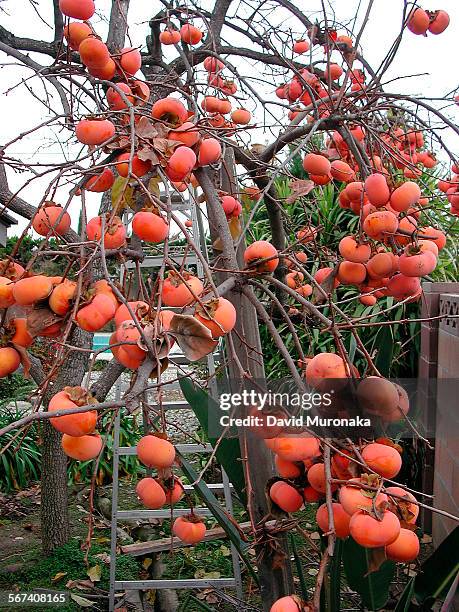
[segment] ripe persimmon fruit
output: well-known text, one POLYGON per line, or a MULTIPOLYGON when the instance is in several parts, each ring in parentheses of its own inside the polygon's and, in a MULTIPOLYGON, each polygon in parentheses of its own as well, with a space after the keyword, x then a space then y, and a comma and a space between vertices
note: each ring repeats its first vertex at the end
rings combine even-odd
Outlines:
POLYGON ((16 371, 19 367, 21 363, 21 358, 19 353, 12 347, 6 346, 4 347, 0 347, 0 378, 5 377, 11 374, 16 371))
POLYGON ((71 222, 70 215, 59 205, 52 202, 45 202, 43 206, 38 210, 33 219, 32 224, 33 229, 39 234, 46 237, 49 234, 62 236, 69 230, 71 222))
POLYGON ((236 321, 236 311, 232 303, 222 297, 197 305, 195 311, 195 318, 211 331, 213 338, 218 338, 228 333, 234 328, 236 321))
POLYGON ((304 502, 303 496, 298 491, 296 488, 283 481, 277 481, 270 486, 269 495, 272 501, 280 508, 286 512, 295 512, 300 509, 304 502))
POLYGON ((165 219, 160 215, 150 211, 144 210, 136 213, 133 218, 132 223, 133 232, 142 240, 149 242, 156 243, 164 241, 169 232, 169 226, 165 219))
POLYGON ((357 543, 366 548, 377 548, 389 545, 396 540, 400 532, 400 522, 396 515, 386 509, 382 516, 382 520, 378 520, 364 511, 360 510, 351 516, 350 525, 350 534, 357 543))
POLYGON ((156 509, 160 509, 166 502, 166 494, 163 488, 158 481, 150 477, 145 477, 138 482, 136 488, 136 492, 142 504, 147 508, 155 510, 156 509))
POLYGON ((362 457, 368 466, 375 472, 385 478, 392 479, 399 473, 402 465, 402 461, 400 453, 393 447, 378 443, 370 443, 363 448, 362 453, 362 457))
POLYGON ((64 433, 62 437, 61 444, 65 454, 69 457, 79 461, 86 461, 91 460, 97 457, 102 449, 103 443, 101 436, 98 434, 86 435, 75 437, 64 433))
MULTIPOLYGON (((349 525, 351 517, 343 508, 342 504, 333 502, 332 505, 332 510, 334 522, 334 526, 336 537, 343 539, 349 536, 350 532, 349 525)), ((316 515, 316 521, 320 529, 325 533, 330 532, 329 521, 329 514, 327 504, 323 503, 317 510, 316 515)))
POLYGON ((190 45, 194 45, 198 44, 201 40, 203 36, 203 32, 191 24, 187 23, 182 26, 180 30, 180 33, 182 41, 190 45))
POLYGON ((248 246, 244 252, 244 261, 248 266, 253 267, 253 264, 259 260, 267 259, 267 261, 262 261, 256 264, 255 269, 258 273, 271 273, 276 269, 279 263, 278 253, 275 247, 270 242, 263 240, 255 242, 248 246))
POLYGON ((160 42, 165 45, 174 45, 179 43, 181 39, 180 32, 174 29, 170 28, 166 28, 165 30, 160 33, 159 38, 160 42))
POLYGON ((107 66, 111 58, 107 46, 100 40, 93 36, 89 36, 80 43, 78 50, 83 64, 89 68, 87 69, 95 69, 100 70, 107 66))
POLYGON ((105 142, 114 136, 115 132, 115 126, 109 119, 83 119, 76 125, 76 137, 82 144, 91 145, 99 145, 105 142))
POLYGON ((67 16, 72 18, 77 19, 84 21, 90 19, 94 15, 95 11, 95 5, 94 0, 59 0, 59 7, 62 13, 67 16))
POLYGON ((204 166, 218 162, 220 160, 222 153, 220 142, 214 138, 207 138, 202 140, 199 147, 198 158, 198 162, 200 166, 204 166))
POLYGON ((201 518, 194 514, 193 515, 181 516, 175 519, 172 528, 172 533, 182 541, 187 544, 197 544, 203 540, 206 532, 206 528, 205 524, 201 518))
POLYGON ((146 466, 152 468, 161 469, 171 467, 175 460, 175 448, 170 442, 160 437, 149 434, 142 437, 137 444, 137 455, 140 461, 146 466))

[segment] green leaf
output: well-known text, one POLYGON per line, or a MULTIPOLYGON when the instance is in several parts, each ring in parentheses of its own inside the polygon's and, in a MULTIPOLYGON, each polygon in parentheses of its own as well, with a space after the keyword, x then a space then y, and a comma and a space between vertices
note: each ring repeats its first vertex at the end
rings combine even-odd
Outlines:
POLYGON ((341 539, 337 539, 335 545, 334 554, 329 563, 328 572, 325 583, 325 589, 326 609, 335 612, 339 612, 341 600, 341 567, 344 541, 341 539))
POLYGON ((120 176, 116 178, 111 190, 112 207, 115 213, 119 214, 127 207, 133 203, 133 188, 129 184, 129 178, 124 178, 120 176))
POLYGON ((308 586, 304 575, 303 568, 303 564, 302 560, 299 556, 297 551, 294 534, 289 534, 289 539, 297 571, 300 584, 302 599, 306 601, 309 599, 308 586))
POLYGON ((383 376, 389 376, 392 362, 393 360, 393 351, 394 345, 393 334, 391 326, 381 326, 375 337, 373 345, 373 351, 376 350, 377 354, 375 361, 376 366, 383 376))
POLYGON ((401 595, 394 612, 409 612, 414 591, 414 578, 411 578, 405 587, 401 595))
MULTIPOLYGON (((202 428, 204 430, 211 445, 215 446, 220 434, 223 430, 218 422, 217 418, 221 413, 218 403, 206 392, 192 382, 187 378, 180 379, 180 387, 185 397, 199 421, 202 428), (211 417, 212 435, 209 434, 209 416, 211 417)), ((219 444, 216 453, 216 458, 227 474, 230 481, 241 502, 246 506, 247 502, 245 490, 245 482, 241 458, 239 440, 236 438, 230 438, 224 437, 219 444)))
POLYGON ((417 602, 422 603, 429 599, 436 599, 444 596, 459 571, 459 557, 457 553, 459 546, 459 527, 456 527, 443 541, 440 545, 423 563, 421 567, 421 571, 416 577, 414 583, 414 592, 417 602))
MULTIPOLYGON (((259 584, 259 579, 246 553, 249 547, 248 543, 242 540, 240 533, 223 509, 217 499, 202 479, 194 485, 194 489, 199 495, 205 504, 236 548, 239 555, 257 584, 259 584)), ((185 475, 188 479, 190 483, 195 483, 199 476, 190 463, 181 454, 177 452, 180 458, 181 467, 185 475)))
POLYGON ((362 599, 362 603, 369 609, 373 611, 383 608, 386 603, 389 596, 389 588, 393 580, 395 569, 395 563, 387 560, 383 563, 378 571, 368 573, 369 565, 369 561, 368 550, 357 544, 352 538, 348 538, 344 543, 343 552, 343 563, 345 572, 350 588, 358 592, 362 599))

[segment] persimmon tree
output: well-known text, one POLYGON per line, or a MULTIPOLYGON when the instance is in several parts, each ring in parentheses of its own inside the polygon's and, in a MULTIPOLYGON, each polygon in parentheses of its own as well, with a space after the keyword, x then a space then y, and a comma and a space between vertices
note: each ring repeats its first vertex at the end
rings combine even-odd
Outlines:
MULTIPOLYGON (((46 93, 47 119, 1 147, 0 203, 29 222, 14 252, 0 264, 1 349, 0 377, 22 368, 38 382, 31 413, 2 431, 18 430, 10 444, 20 444, 22 432, 34 421, 43 421, 42 472, 42 536, 46 553, 69 538, 66 483, 66 458, 98 461, 111 430, 95 433, 102 415, 141 409, 151 416, 143 399, 147 389, 156 393, 161 426, 142 437, 136 449, 141 462, 157 473, 138 482, 137 495, 147 508, 177 503, 184 492, 178 473, 175 449, 165 434, 167 419, 162 409, 161 380, 172 345, 177 342, 190 361, 197 361, 224 343, 225 361, 235 393, 248 382, 267 389, 258 325, 265 326, 298 391, 352 390, 355 406, 384 426, 410 419, 408 396, 403 388, 383 377, 360 335, 361 326, 373 326, 396 305, 418 302, 422 297, 421 279, 433 273, 447 238, 440 228, 459 212, 458 164, 443 135, 443 128, 458 136, 458 128, 434 100, 395 93, 383 83, 403 36, 426 35, 418 44, 427 46, 431 35, 440 35, 450 24, 446 11, 428 11, 404 3, 399 35, 378 68, 370 66, 360 43, 373 6, 368 1, 357 31, 349 31, 330 10, 310 19, 305 10, 289 0, 158 3, 157 12, 144 6, 150 31, 141 49, 127 44, 132 29, 129 0, 112 0, 107 38, 99 37, 94 0, 43 0, 36 5, 37 18, 54 14, 54 40, 29 39, 0 27, 0 50, 31 71, 19 86, 33 95, 29 84, 37 81, 46 93), (12 145, 31 133, 41 136, 56 125, 74 146, 74 158, 57 163, 24 162, 10 153, 12 145), (311 224, 311 213, 325 188, 345 212, 349 231, 334 251, 320 245, 321 226, 311 224), (114 323, 110 346, 114 358, 91 388, 81 387, 85 373, 93 367, 92 334, 114 323), (188 222, 171 205, 180 196, 203 214, 212 242, 210 261, 195 240, 188 222), (334 349, 314 355, 299 339, 300 331, 310 326, 330 336, 334 349), (157 275, 144 279, 139 264, 152 244, 165 256, 157 275), (29 261, 16 260, 21 240, 33 230, 44 239, 29 261), (54 277, 35 273, 40 259, 51 255, 64 263, 64 274, 54 277), (52 338, 57 351, 52 362, 30 355, 37 338, 52 338), (354 317, 342 308, 342 288, 352 292, 346 300, 375 309, 363 317, 354 317), (107 400, 107 395, 123 372, 131 373, 131 386, 119 400, 107 400), (253 240, 253 219, 261 212, 269 224, 269 240, 253 240), (30 203, 21 196, 25 186, 47 180, 40 201, 30 203), (173 240, 183 240, 187 249, 179 267, 168 254, 173 240), (300 157, 308 179, 292 179, 290 164, 300 157), (88 194, 102 193, 98 215, 88 215, 88 194), (437 154, 451 166, 451 175, 436 179, 437 154), (204 270, 202 277, 191 271, 186 254, 195 254, 204 270), (24 187, 14 190, 9 185, 14 172, 24 172, 24 187), (287 348, 280 326, 294 339, 295 355, 287 348), (267 145, 256 144, 261 129, 271 136, 267 145), (285 203, 297 205, 298 215, 287 216, 285 203), (118 278, 127 261, 133 262, 133 272, 118 278), (67 212, 79 200, 78 219, 67 212), (67 201, 56 201, 64 188, 67 201)), ((420 545, 413 528, 422 500, 394 482, 402 463, 399 447, 388 439, 343 441, 305 431, 295 433, 263 427, 258 437, 240 433, 241 460, 264 609, 275 611, 317 609, 337 540, 347 538, 398 563, 416 559, 420 545), (296 526, 289 514, 318 501, 317 522, 328 540, 320 561, 315 592, 308 602, 295 595, 285 534, 296 526)), ((175 520, 172 532, 189 545, 203 540, 206 524, 193 514, 175 520)), ((443 101, 454 105, 454 91, 443 101)))

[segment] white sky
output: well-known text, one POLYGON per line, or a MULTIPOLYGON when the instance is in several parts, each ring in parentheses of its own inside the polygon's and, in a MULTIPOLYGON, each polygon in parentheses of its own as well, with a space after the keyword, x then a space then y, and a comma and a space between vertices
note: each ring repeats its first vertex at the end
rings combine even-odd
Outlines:
MULTIPOLYGON (((442 35, 423 38, 406 31, 396 59, 387 75, 386 80, 413 74, 428 73, 421 76, 396 81, 386 87, 386 91, 441 97, 459 86, 457 68, 459 25, 459 0, 441 0, 438 4, 451 15, 451 25, 442 35)), ((0 53, 0 104, 1 130, 0 143, 4 143, 45 120, 48 116, 45 109, 23 86, 17 87, 5 96, 5 92, 32 73, 18 66, 16 61, 0 53)), ((375 0, 369 22, 360 42, 367 60, 375 69, 387 52, 399 31, 403 6, 403 0, 375 0)), ((54 32, 40 20, 32 6, 32 0, 0 0, 0 24, 19 36, 51 40, 54 32)), ((63 136, 47 129, 23 139, 8 149, 8 154, 27 162, 58 163, 63 161, 63 149, 59 141, 63 136)), ((144 45, 149 19, 159 8, 160 3, 155 0, 131 0, 131 9, 129 15, 130 33, 133 45, 144 45)), ((357 5, 361 4, 357 19, 357 28, 367 6, 367 0, 334 0, 333 4, 339 21, 352 25, 357 5)), ((97 14, 91 21, 99 35, 105 35, 111 0, 96 0, 97 14)), ((36 180, 20 194, 35 206, 40 201, 48 181, 36 180)), ((34 0, 44 20, 52 25, 52 0, 34 0)), ((17 189, 25 182, 27 175, 8 172, 11 189, 17 189)), ((450 130, 442 133, 449 147, 459 153, 458 139, 450 130)), ((260 76, 247 61, 235 62, 241 74, 260 76)), ((320 14, 320 0, 312 0, 307 3, 309 16, 313 19, 320 14)), ((88 194, 90 213, 96 214, 100 195, 88 194)), ((39 98, 43 100, 43 89, 36 78, 29 82, 39 98)), ((458 122, 459 108, 451 106, 444 111, 453 121, 458 122)), ((77 198, 69 209, 73 220, 77 223, 79 202, 77 198)), ((293 19, 289 22, 283 22, 283 27, 291 27, 295 32, 303 33, 298 23, 293 19)), ((272 138, 260 128, 254 138, 258 143, 272 138)), ((69 187, 58 191, 57 201, 66 202, 69 187)), ((244 38, 232 35, 233 45, 248 46, 244 38)), ((68 155, 73 155, 80 149, 63 145, 68 155)), ((45 64, 49 59, 37 55, 33 59, 45 64)), ((255 109, 255 121, 262 122, 262 114, 255 109)), ((293 0, 302 10, 306 3, 301 0, 293 0)), ((58 109, 58 99, 56 95, 53 99, 53 108, 58 109)), ((213 0, 206 0, 203 4, 213 6, 213 0)), ((241 6, 235 1, 233 10, 241 6)), ((19 231, 25 226, 20 221, 19 231)), ((175 52, 169 51, 172 58, 175 52)))

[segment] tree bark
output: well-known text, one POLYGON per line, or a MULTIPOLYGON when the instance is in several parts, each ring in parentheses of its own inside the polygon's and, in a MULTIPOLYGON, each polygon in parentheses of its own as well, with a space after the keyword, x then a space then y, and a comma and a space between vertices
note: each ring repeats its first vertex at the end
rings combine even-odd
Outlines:
MULTIPOLYGON (((41 487, 41 518, 42 548, 45 555, 49 555, 58 547, 66 543, 70 537, 70 530, 68 508, 67 469, 67 458, 61 446, 62 435, 46 420, 43 427, 41 487)), ((73 351, 68 354, 60 370, 56 381, 45 395, 45 405, 47 405, 52 396, 67 386, 80 386, 88 366, 89 353, 77 351, 73 351)), ((73 345, 83 348, 90 348, 93 335, 76 328, 72 332, 70 340, 73 345)))
MULTIPOLYGON (((258 318, 254 307, 237 286, 233 289, 224 296, 232 302, 238 314, 236 326, 231 335, 236 354, 244 370, 252 376, 262 388, 266 388, 265 373, 261 347, 258 318)), ((269 450, 259 438, 241 431, 240 436, 241 450, 245 449, 247 454, 246 479, 250 486, 250 497, 251 517, 257 526, 269 514, 265 489, 267 481, 275 474, 272 456, 269 450)), ((278 551, 283 558, 283 563, 277 563, 269 546, 262 544, 256 547, 258 572, 263 610, 268 612, 276 600, 294 592, 293 579, 286 537, 277 537, 278 551)), ((206 184, 199 181, 206 195, 209 224, 212 241, 229 233, 228 225, 219 201, 212 206, 212 195, 206 188, 206 184)), ((235 194, 237 193, 234 164, 234 156, 232 150, 228 149, 225 156, 224 167, 220 177, 222 190, 235 194)), ((241 241, 237 253, 231 252, 229 248, 225 249, 225 241, 223 238, 223 258, 222 267, 233 268, 244 268, 243 254, 245 247, 245 241, 241 241)), ((229 374, 231 391, 240 393, 245 384, 236 363, 229 357, 229 374)), ((221 273, 217 275, 219 284, 232 274, 221 273)))

